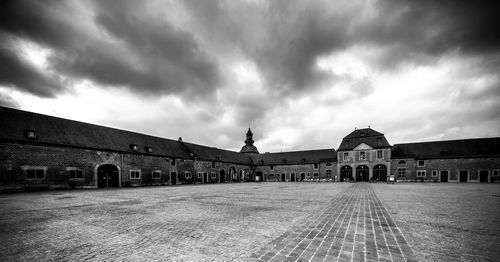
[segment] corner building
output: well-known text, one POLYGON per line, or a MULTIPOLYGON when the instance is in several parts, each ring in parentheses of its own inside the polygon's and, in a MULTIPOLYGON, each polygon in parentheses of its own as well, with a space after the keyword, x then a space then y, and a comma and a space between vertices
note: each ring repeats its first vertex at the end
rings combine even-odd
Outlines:
POLYGON ((341 182, 386 181, 389 175, 395 175, 398 181, 427 182, 491 182, 500 181, 500 138, 487 138, 400 144, 391 146, 383 134, 370 128, 356 129, 343 138, 338 150, 331 148, 314 150, 259 154, 254 144, 252 131, 248 129, 244 146, 237 152, 185 142, 181 138, 174 140, 23 111, 0 106, 0 191, 15 191, 60 188, 94 188, 217 183, 234 183, 258 181, 290 182, 319 181, 341 182))

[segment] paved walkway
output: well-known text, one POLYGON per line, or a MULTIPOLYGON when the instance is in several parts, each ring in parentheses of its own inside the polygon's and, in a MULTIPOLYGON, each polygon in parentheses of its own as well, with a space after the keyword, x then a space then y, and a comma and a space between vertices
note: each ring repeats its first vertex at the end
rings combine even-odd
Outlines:
POLYGON ((256 261, 414 261, 418 260, 409 246, 401 231, 389 214, 369 183, 356 183, 331 200, 319 211, 313 213, 251 256, 256 261))

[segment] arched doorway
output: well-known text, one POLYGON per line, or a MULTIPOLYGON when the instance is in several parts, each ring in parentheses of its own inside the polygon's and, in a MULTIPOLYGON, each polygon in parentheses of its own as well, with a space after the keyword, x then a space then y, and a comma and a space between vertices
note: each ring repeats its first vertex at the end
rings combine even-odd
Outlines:
POLYGON ((375 166, 373 172, 374 170, 374 179, 378 181, 385 182, 387 182, 387 167, 384 165, 380 164, 375 166))
POLYGON ((222 168, 220 171, 219 182, 221 183, 225 183, 226 179, 226 173, 222 168))
POLYGON ((368 166, 364 165, 361 165, 356 168, 356 181, 369 181, 369 170, 368 166))
POLYGON ((340 181, 349 181, 352 177, 352 167, 350 166, 343 166, 341 167, 340 176, 340 181))
POLYGON ((97 172, 97 178, 98 188, 115 187, 119 187, 119 171, 117 166, 109 164, 105 164, 98 167, 97 172))

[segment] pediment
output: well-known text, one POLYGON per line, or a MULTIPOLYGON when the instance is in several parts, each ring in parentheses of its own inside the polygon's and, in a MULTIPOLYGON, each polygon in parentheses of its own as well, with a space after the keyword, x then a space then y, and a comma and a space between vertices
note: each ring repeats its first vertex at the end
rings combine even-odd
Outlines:
POLYGON ((374 149, 368 145, 364 143, 359 144, 356 148, 353 149, 356 150, 369 150, 374 149))

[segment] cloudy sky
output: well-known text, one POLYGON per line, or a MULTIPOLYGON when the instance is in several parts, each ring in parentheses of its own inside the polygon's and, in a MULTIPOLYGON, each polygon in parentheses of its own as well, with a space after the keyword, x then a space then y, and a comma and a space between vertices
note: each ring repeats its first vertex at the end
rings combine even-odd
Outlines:
POLYGON ((239 151, 250 123, 254 134, 255 144, 261 152, 339 147, 342 138, 356 128, 370 127, 385 134, 390 143, 500 136, 500 33, 494 25, 500 15, 496 1, 404 1, 400 0, 320 1, 209 0, 149 1, 31 1, 15 0, 0 2, 0 105, 174 139, 180 136, 186 141, 239 151))

